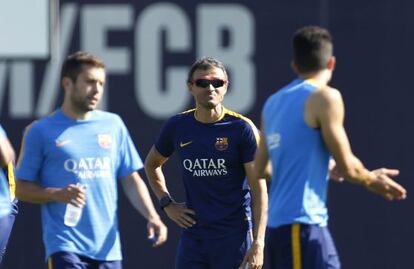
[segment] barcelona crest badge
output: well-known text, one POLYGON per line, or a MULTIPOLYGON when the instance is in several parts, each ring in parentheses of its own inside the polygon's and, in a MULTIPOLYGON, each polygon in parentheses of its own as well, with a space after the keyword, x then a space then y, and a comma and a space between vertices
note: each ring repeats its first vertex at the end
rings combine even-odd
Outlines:
POLYGON ((216 138, 215 147, 217 150, 222 151, 226 150, 228 147, 228 138, 226 137, 222 137, 220 138, 216 138))
POLYGON ((104 149, 108 149, 111 148, 112 144, 112 139, 110 135, 108 134, 98 134, 98 143, 100 147, 104 149))

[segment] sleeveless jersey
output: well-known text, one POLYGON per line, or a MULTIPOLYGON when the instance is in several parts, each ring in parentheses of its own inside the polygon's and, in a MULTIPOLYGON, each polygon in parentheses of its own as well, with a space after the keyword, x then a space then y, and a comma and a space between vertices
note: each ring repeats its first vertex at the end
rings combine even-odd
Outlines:
POLYGON ((324 143, 320 130, 311 128, 306 123, 304 117, 305 104, 308 98, 318 88, 308 82, 298 78, 268 98, 263 108, 262 115, 264 126, 264 132, 267 142, 267 147, 273 170, 271 187, 269 194, 269 215, 268 226, 275 228, 282 225, 295 223, 316 224, 322 226, 326 226, 328 217, 326 203, 326 198, 328 175, 328 164, 330 155, 324 143))

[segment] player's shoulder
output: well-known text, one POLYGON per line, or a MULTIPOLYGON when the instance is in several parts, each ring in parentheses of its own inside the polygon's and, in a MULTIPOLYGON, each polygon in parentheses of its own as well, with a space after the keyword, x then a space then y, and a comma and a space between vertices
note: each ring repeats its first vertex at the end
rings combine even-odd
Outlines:
POLYGON ((270 108, 268 107, 272 107, 274 102, 278 97, 280 95, 280 91, 276 92, 275 92, 270 95, 265 101, 263 107, 263 111, 266 111, 270 108))
POLYGON ((194 108, 190 109, 189 109, 185 111, 179 113, 172 117, 179 118, 187 118, 192 117, 196 109, 194 108))
POLYGON ((25 128, 25 132, 30 132, 28 131, 35 132, 39 132, 46 131, 53 127, 58 111, 59 110, 56 110, 40 118, 35 120, 28 124, 25 128))
POLYGON ((179 113, 172 116, 166 120, 163 124, 163 129, 162 127, 163 132, 169 132, 182 129, 190 129, 194 123, 194 113, 195 109, 191 109, 179 113))
POLYGON ((94 118, 105 123, 110 124, 123 124, 123 120, 122 120, 121 116, 115 113, 101 110, 95 110, 94 113, 94 118))
POLYGON ((225 108, 225 115, 227 119, 228 120, 232 121, 235 124, 237 124, 243 127, 251 128, 255 128, 256 130, 256 127, 252 120, 245 116, 241 114, 225 108))
POLYGON ((317 90, 312 93, 309 98, 309 102, 314 104, 317 106, 330 106, 335 105, 339 103, 342 103, 342 96, 339 90, 335 88, 328 86, 324 86, 317 90))
POLYGON ((241 134, 250 134, 246 137, 252 137, 254 136, 257 143, 259 140, 259 132, 252 120, 245 116, 239 113, 226 109, 225 110, 225 115, 226 120, 228 120, 232 121, 232 126, 231 128, 239 130, 241 134))
POLYGON ((251 120, 247 117, 239 113, 226 108, 224 108, 224 112, 226 116, 227 116, 231 119, 238 121, 245 122, 251 122, 251 120))
POLYGON ((269 110, 272 111, 275 103, 280 102, 281 99, 292 86, 291 85, 292 83, 289 84, 284 86, 283 87, 273 91, 273 93, 269 96, 266 99, 263 106, 262 111, 266 113, 266 112, 269 113, 269 110))
POLYGON ((100 110, 94 110, 95 117, 96 117, 104 119, 108 119, 119 120, 121 117, 117 114, 113 112, 106 111, 100 110))
POLYGON ((187 110, 174 115, 169 118, 168 121, 171 124, 176 124, 180 122, 185 122, 189 120, 193 119, 195 110, 195 108, 193 108, 188 110, 187 110))

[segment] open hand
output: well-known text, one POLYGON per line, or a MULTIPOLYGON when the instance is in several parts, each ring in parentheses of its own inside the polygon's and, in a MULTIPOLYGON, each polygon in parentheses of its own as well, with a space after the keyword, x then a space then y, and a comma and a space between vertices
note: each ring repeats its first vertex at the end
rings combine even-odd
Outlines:
POLYGON ((406 190, 400 185, 389 177, 394 177, 399 174, 399 170, 393 169, 382 168, 371 171, 376 177, 375 179, 367 184, 367 188, 371 191, 382 196, 386 199, 391 201, 394 200, 402 200, 406 198, 407 194, 406 190))
POLYGON ((191 215, 195 215, 194 211, 186 207, 185 203, 181 203, 173 202, 164 208, 164 210, 170 219, 171 219, 181 227, 186 229, 191 227, 196 223, 194 219, 193 219, 191 215))

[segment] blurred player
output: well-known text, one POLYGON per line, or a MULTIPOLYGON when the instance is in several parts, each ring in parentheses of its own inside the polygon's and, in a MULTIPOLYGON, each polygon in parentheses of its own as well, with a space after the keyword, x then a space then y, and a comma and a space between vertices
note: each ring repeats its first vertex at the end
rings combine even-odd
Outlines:
POLYGON ((306 268, 311 269, 340 268, 340 262, 332 239, 327 226, 328 215, 326 205, 327 179, 330 154, 336 161, 337 167, 346 180, 359 185, 390 200, 398 200, 406 198, 406 190, 388 177, 398 175, 398 171, 383 168, 372 171, 368 171, 352 152, 343 124, 344 116, 344 105, 339 91, 328 86, 335 66, 331 36, 326 29, 311 26, 300 29, 296 32, 293 39, 293 69, 299 77, 266 100, 262 113, 262 127, 263 135, 256 158, 256 166, 259 178, 263 173, 270 158, 273 172, 269 198, 269 216, 266 246, 271 268, 276 269, 306 268))
POLYGON ((8 241, 15 219, 17 212, 17 201, 15 201, 15 195, 14 190, 15 186, 14 177, 14 167, 15 153, 10 143, 2 126, 0 126, 0 164, 1 168, 0 173, 0 265, 2 261, 5 254, 8 241))
POLYGON ((105 70, 104 63, 93 55, 83 52, 78 52, 68 57, 62 67, 61 81, 64 89, 64 100, 62 106, 51 114, 28 126, 23 139, 22 150, 17 169, 17 194, 20 200, 42 204, 42 214, 43 236, 49 268, 58 269, 78 268, 76 269, 97 268, 120 269, 122 256, 118 229, 117 210, 117 178, 121 182, 127 196, 136 209, 148 220, 148 232, 150 237, 156 236, 155 246, 162 244, 167 238, 166 228, 155 211, 145 184, 137 172, 143 165, 126 127, 120 117, 112 113, 95 110, 103 94, 105 79, 105 70), (64 215, 67 202, 80 207, 84 205, 82 216, 77 227, 68 227, 64 225, 64 215), (76 184, 81 183, 86 189, 76 184))
POLYGON ((145 167, 150 184, 166 214, 184 230, 177 250, 176 269, 233 269, 245 264, 250 268, 261 268, 263 261, 264 235, 267 215, 267 193, 264 179, 254 180, 253 160, 257 147, 258 131, 250 120, 223 107, 222 102, 227 91, 228 83, 227 73, 222 63, 212 57, 206 57, 195 62, 189 72, 187 84, 196 104, 196 108, 171 117, 164 126, 158 139, 146 158, 145 167), (179 155, 186 194, 186 203, 175 202, 167 189, 162 167, 175 150, 179 155), (252 243, 251 232, 251 202, 250 191, 253 197, 254 234, 252 243))

